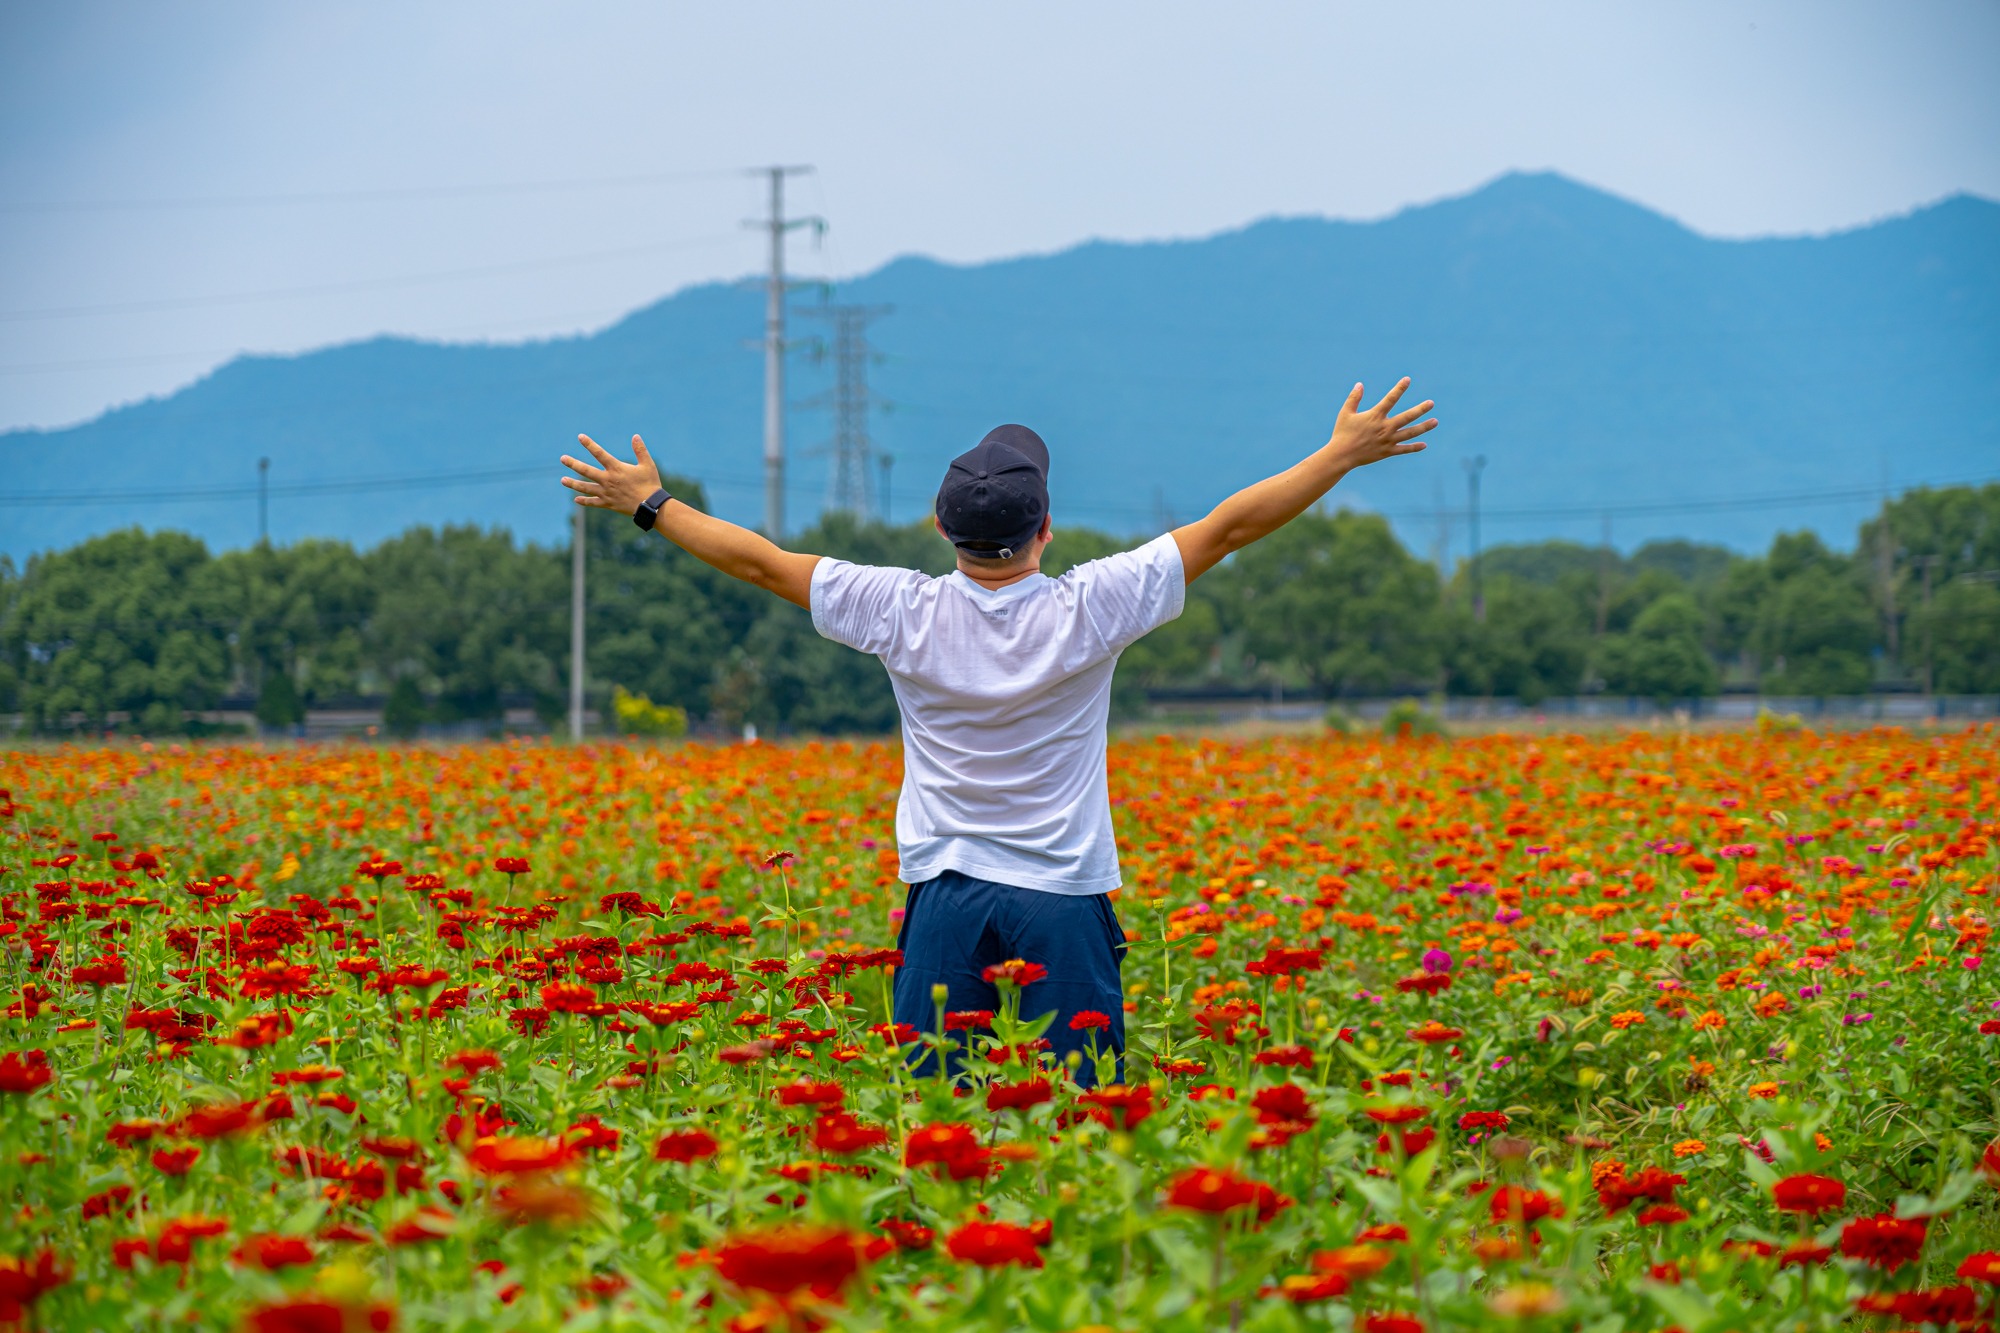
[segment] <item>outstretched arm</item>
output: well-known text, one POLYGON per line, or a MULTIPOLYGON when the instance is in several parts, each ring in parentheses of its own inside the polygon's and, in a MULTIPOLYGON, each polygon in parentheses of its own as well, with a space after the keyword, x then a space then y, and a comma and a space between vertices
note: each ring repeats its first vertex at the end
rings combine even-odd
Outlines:
MULTIPOLYGON (((822 557, 784 551, 764 536, 702 512, 674 498, 659 511, 655 527, 663 535, 709 565, 810 610, 811 575, 822 557)), ((632 438, 637 463, 624 463, 585 435, 578 440, 602 466, 597 468, 566 455, 561 460, 579 476, 561 478, 563 485, 576 492, 576 504, 631 514, 661 486, 658 469, 639 435, 632 438)))
POLYGON ((1173 531, 1182 559, 1186 580, 1189 584, 1228 555, 1268 535, 1312 506, 1352 469, 1393 456, 1421 451, 1427 446, 1413 440, 1438 424, 1435 418, 1419 422, 1415 420, 1435 404, 1428 400, 1401 413, 1392 410, 1411 382, 1405 377, 1372 410, 1359 411, 1364 386, 1357 383, 1343 404, 1328 443, 1306 459, 1282 473, 1237 492, 1217 506, 1207 517, 1173 531))

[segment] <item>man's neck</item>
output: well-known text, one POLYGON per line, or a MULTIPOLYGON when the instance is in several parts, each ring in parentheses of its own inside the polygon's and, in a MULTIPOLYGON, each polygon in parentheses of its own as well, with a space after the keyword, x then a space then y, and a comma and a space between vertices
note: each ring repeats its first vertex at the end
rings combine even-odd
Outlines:
POLYGON ((996 590, 1020 581, 1039 572, 1039 560, 1020 568, 1009 571, 984 571, 973 568, 962 558, 957 565, 958 571, 971 581, 990 590, 996 590))

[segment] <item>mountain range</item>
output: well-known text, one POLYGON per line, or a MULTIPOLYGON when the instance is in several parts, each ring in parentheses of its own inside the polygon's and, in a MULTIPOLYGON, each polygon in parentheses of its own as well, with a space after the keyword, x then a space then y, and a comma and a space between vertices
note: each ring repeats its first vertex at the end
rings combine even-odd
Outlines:
MULTIPOLYGON (((1471 193, 1366 222, 1278 217, 1198 240, 1085 243, 1061 252, 964 266, 907 256, 840 285, 833 300, 893 307, 870 326, 874 442, 894 457, 888 512, 900 522, 922 515, 947 461, 999 422, 1026 422, 1050 443, 1056 520, 1133 534, 1196 516, 1231 490, 1292 463, 1323 441, 1347 388, 1362 380, 1371 400, 1404 373, 1443 419, 1428 452, 1353 474, 1333 500, 1387 513, 1413 550, 1455 556, 1467 550, 1468 464, 1479 456, 1484 544, 1561 536, 1631 548, 1650 538, 1687 537, 1754 551, 1783 529, 1812 528, 1842 547, 1885 489, 2000 478, 2000 203, 1965 195, 1835 235, 1747 240, 1708 239, 1655 212, 1555 174, 1508 174, 1471 193)), ((717 513, 753 525, 761 519, 762 295, 753 285, 713 283, 675 292, 590 335, 513 344, 452 344, 384 337, 287 356, 240 356, 178 391, 63 429, 0 433, 0 552, 20 559, 129 523, 193 531, 219 550, 256 540, 256 460, 270 458, 272 540, 334 535, 365 545, 418 522, 502 525, 531 541, 563 541, 567 511, 555 461, 581 430, 621 450, 640 432, 665 468, 702 481, 717 513)), ((829 323, 802 316, 822 297, 802 290, 792 300, 790 527, 810 523, 824 501, 830 416, 805 403, 831 385, 831 359, 814 355, 829 323)))

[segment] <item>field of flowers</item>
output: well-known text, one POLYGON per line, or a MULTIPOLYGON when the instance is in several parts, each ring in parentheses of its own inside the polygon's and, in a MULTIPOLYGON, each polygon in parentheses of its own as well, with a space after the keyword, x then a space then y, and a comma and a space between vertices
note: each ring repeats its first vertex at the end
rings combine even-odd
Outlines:
POLYGON ((61 1329, 716 1328, 1579 1330, 1991 1327, 2000 1276, 2000 961, 1986 963, 2000 830, 2000 732, 1228 741, 1165 738, 1113 745, 1112 787, 1128 882, 1120 897, 1130 1050, 1098 1059, 1089 1090, 1039 1052, 1033 959, 1001 969, 998 1011, 942 1016, 943 1038, 887 1025, 900 893, 892 830, 900 758, 888 745, 213 749, 149 744, 1 755, 0 1322, 61 1329), (965 1052, 956 1084, 908 1072, 913 1041, 965 1052))

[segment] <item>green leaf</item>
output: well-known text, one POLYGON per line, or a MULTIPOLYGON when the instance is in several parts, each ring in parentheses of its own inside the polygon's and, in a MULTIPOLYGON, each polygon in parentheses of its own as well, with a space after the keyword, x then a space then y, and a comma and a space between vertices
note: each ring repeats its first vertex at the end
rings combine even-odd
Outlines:
POLYGON ((1780 1178, 1778 1174, 1770 1165, 1765 1163, 1755 1152, 1745 1149, 1743 1153, 1746 1173, 1760 1185, 1768 1188, 1776 1184, 1780 1178))

